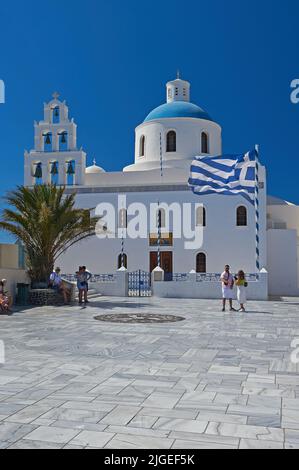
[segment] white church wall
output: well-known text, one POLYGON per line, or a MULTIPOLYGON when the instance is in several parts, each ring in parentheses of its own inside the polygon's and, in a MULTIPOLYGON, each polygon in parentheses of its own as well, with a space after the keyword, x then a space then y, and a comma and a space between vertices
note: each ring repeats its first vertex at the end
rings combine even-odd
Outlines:
POLYGON ((297 232, 294 230, 287 230, 271 229, 267 231, 268 245, 268 261, 269 283, 269 295, 288 295, 292 296, 299 295, 298 280, 298 260, 296 255, 297 249, 297 232))
MULTIPOLYGON (((292 254, 297 260, 297 277, 298 281, 297 286, 299 291, 299 207, 295 205, 289 204, 285 204, 269 205, 267 208, 268 219, 268 223, 272 224, 285 224, 286 228, 296 230, 297 241, 296 245, 296 251, 292 254)), ((269 253, 269 257, 271 258, 276 256, 276 253, 271 250, 269 253)))
MULTIPOLYGON (((215 195, 211 195, 200 198, 196 196, 190 191, 162 191, 160 192, 142 192, 126 193, 127 205, 138 201, 148 207, 150 203, 163 203, 170 204, 174 202, 183 203, 193 203, 192 211, 196 210, 194 204, 203 204, 206 209, 207 226, 203 230, 203 245, 191 250, 185 249, 185 239, 174 239, 173 247, 160 248, 163 251, 173 251, 173 272, 189 272, 196 267, 196 256, 200 251, 207 254, 207 271, 217 273, 222 272, 224 265, 229 263, 233 271, 243 269, 250 274, 256 271, 255 260, 255 216, 254 207, 240 196, 230 197, 215 195), (248 227, 236 227, 236 210, 239 205, 245 205, 248 210, 248 227)), ((114 272, 117 267, 117 258, 121 251, 121 241, 117 239, 110 239, 100 240, 94 237, 71 248, 58 262, 65 273, 73 273, 79 265, 86 265, 94 273, 107 273, 114 272)), ((138 269, 149 271, 149 259, 151 251, 157 251, 157 247, 150 247, 148 237, 144 239, 125 239, 125 251, 128 257, 128 269, 132 271, 138 269)), ((101 202, 111 203, 117 209, 117 193, 100 193, 77 194, 77 206, 84 208, 96 207, 101 202)), ((260 267, 264 267, 264 246, 266 245, 264 224, 261 220, 262 263, 260 267)), ((148 223, 147 236, 150 232, 149 220, 148 215, 148 223)), ((262 203, 260 211, 264 211, 262 203)))

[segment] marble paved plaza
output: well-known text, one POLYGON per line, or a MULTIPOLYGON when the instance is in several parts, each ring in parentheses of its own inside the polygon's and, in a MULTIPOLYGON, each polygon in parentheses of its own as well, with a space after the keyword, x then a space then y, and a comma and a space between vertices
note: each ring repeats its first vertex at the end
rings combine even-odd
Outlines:
POLYGON ((220 303, 215 301, 159 299, 154 298, 132 299, 97 298, 84 310, 78 306, 62 308, 47 307, 23 310, 10 317, 0 316, 0 340, 5 341, 6 363, 0 366, 0 448, 79 448, 161 448, 165 449, 212 448, 232 449, 257 448, 299 448, 299 366, 291 362, 291 342, 299 336, 299 299, 286 299, 282 302, 253 302, 248 305, 250 313, 225 315, 220 310, 220 303), (120 324, 95 321, 94 316, 105 314, 131 313, 173 314, 185 317, 184 322, 164 324, 120 324))

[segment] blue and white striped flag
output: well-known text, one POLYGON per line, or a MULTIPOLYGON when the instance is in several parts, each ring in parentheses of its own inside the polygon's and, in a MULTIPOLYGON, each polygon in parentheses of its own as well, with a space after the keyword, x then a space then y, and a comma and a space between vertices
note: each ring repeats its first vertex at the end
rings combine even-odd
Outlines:
POLYGON ((252 151, 241 155, 227 155, 215 157, 197 157, 192 163, 189 184, 195 194, 202 195, 212 194, 235 195, 241 195, 254 205, 255 201, 256 181, 256 169, 258 157, 257 150, 252 151))

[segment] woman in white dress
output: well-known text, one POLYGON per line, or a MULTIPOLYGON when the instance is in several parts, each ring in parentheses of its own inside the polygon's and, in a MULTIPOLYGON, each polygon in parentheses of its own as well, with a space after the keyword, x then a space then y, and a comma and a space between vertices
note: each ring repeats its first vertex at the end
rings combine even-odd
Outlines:
POLYGON ((246 294, 246 290, 247 284, 244 271, 240 270, 238 273, 236 277, 235 283, 237 287, 237 298, 240 305, 240 307, 239 311, 244 312, 245 312, 246 294))

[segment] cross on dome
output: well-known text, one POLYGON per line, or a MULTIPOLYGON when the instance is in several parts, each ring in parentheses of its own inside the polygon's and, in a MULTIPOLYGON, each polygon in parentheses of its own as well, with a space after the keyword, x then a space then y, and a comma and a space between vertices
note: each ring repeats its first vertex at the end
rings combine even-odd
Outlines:
POLYGON ((52 96, 56 101, 59 97, 61 95, 59 93, 55 91, 52 96))

